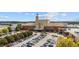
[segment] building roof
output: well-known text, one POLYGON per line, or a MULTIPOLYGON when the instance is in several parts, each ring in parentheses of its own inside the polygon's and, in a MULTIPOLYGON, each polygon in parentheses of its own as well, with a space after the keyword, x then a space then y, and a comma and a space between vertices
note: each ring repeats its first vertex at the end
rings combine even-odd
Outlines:
POLYGON ((24 25, 29 26, 35 26, 35 23, 26 23, 21 25, 23 25, 26 26, 24 25))
POLYGON ((62 24, 64 23, 50 23, 46 26, 61 26, 61 27, 66 25, 62 24))

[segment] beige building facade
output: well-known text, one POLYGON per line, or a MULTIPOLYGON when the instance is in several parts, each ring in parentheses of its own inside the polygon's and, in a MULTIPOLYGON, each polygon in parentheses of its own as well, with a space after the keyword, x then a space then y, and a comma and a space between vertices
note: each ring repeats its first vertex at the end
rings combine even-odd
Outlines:
POLYGON ((55 31, 56 32, 64 30, 63 27, 66 26, 62 23, 51 23, 49 19, 45 18, 46 19, 40 19, 39 15, 37 13, 36 18, 34 23, 30 23, 24 24, 22 25, 22 29, 27 30, 39 30, 37 31, 41 30, 50 31, 55 31))

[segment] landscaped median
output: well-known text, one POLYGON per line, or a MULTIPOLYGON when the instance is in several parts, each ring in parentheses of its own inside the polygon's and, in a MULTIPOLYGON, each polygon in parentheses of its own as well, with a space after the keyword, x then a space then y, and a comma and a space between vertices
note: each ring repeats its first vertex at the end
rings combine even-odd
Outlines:
POLYGON ((0 46, 4 46, 14 42, 19 40, 22 39, 24 40, 24 38, 28 37, 34 33, 30 31, 26 32, 28 31, 23 31, 18 33, 11 35, 3 37, 5 38, 0 38, 0 46))

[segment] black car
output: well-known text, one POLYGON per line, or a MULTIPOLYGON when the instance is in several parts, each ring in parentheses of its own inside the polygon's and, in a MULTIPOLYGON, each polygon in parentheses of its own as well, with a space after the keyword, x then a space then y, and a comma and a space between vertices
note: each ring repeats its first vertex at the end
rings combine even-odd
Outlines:
POLYGON ((52 47, 54 46, 51 44, 47 46, 52 47))

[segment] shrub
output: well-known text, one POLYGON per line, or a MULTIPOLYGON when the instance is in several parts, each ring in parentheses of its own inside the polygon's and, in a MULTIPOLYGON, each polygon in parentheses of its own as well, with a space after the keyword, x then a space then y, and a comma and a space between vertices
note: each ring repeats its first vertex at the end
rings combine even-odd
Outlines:
POLYGON ((12 36, 7 36, 5 37, 9 43, 16 41, 15 40, 15 38, 11 35, 12 36))
POLYGON ((0 45, 2 46, 6 44, 8 44, 8 42, 5 38, 1 38, 0 41, 0 45))

